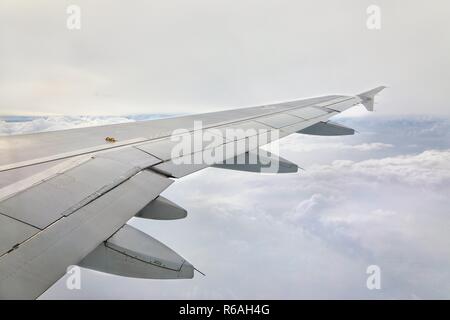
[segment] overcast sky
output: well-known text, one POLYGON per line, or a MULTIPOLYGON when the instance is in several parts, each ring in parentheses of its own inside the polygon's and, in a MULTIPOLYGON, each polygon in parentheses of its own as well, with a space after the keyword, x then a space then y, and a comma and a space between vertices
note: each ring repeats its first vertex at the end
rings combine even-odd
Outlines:
POLYGON ((448 114, 448 85, 450 81, 450 3, 446 0, 434 0, 432 5, 421 0, 380 0, 376 1, 344 0, 289 1, 285 0, 244 0, 240 1, 208 0, 131 1, 89 0, 53 1, 1 0, 0 8, 0 114, 115 114, 176 112, 191 113, 254 105, 333 93, 354 94, 379 85, 391 86, 383 95, 383 107, 377 112, 402 114, 419 113, 448 114), (366 28, 367 6, 377 4, 381 9, 381 30, 370 30, 366 28), (77 4, 81 9, 81 30, 68 30, 66 9, 69 4, 77 4))

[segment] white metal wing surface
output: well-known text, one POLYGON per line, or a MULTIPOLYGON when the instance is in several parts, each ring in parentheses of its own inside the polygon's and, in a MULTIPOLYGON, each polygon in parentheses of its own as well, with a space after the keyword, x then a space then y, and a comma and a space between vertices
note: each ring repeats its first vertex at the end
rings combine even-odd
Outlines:
POLYGON ((126 224, 133 216, 150 219, 178 219, 186 217, 187 211, 159 195, 175 180, 209 166, 238 170, 260 172, 268 162, 277 163, 277 173, 296 172, 298 167, 287 160, 269 155, 260 155, 257 151, 260 146, 293 133, 324 135, 342 135, 353 134, 354 130, 328 122, 329 118, 357 104, 363 104, 369 111, 373 110, 374 96, 385 87, 380 87, 356 96, 328 96, 264 106, 187 116, 175 118, 42 133, 0 137, 0 299, 33 299, 38 297, 64 275, 68 266, 77 264, 87 268, 130 277, 164 279, 193 278, 194 267, 174 251, 158 241, 126 224), (174 153, 177 143, 183 138, 193 142, 199 133, 211 139, 174 153), (230 138, 226 133, 233 128, 244 134, 230 138), (204 161, 205 156, 214 154, 214 161, 204 161), (248 161, 256 151, 254 164, 248 161))

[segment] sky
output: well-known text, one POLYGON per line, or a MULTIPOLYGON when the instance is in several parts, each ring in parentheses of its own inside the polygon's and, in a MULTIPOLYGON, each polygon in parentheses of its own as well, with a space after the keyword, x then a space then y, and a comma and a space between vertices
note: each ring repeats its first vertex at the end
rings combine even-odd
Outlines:
POLYGON ((0 136, 151 119, 182 114, 220 110, 332 94, 355 94, 380 85, 389 87, 378 96, 375 113, 368 113, 361 106, 338 117, 336 121, 357 130, 357 135, 346 137, 316 137, 295 134, 280 141, 280 155, 304 168, 296 174, 264 175, 209 168, 179 180, 162 194, 188 210, 188 218, 178 221, 150 221, 134 218, 129 223, 166 244, 207 275, 196 274, 193 280, 166 281, 123 278, 82 269, 82 290, 67 290, 64 277, 43 295, 43 299, 121 298, 132 299, 300 299, 304 298, 359 299, 400 298, 411 299, 450 298, 450 131, 450 108, 447 94, 450 81, 450 5, 448 1, 436 0, 431 5, 419 0, 376 1, 346 0, 289 1, 281 0, 205 1, 134 1, 126 4, 118 1, 23 1, 3 0, 0 4, 0 136), (66 9, 69 4, 79 4, 82 13, 80 30, 68 30, 66 9), (381 6, 381 30, 366 29, 367 7, 372 4, 381 6), (381 290, 367 290, 368 265, 379 265, 381 272, 381 290))
POLYGON ((420 0, 346 0, 340 1, 246 0, 240 1, 208 0, 132 1, 125 4, 121 1, 99 0, 41 1, 1 0, 0 8, 0 115, 120 115, 136 113, 192 113, 235 108, 330 94, 356 94, 380 85, 389 85, 380 114, 448 114, 447 95, 450 79, 450 20, 450 3, 445 0, 435 0, 432 5, 420 0), (81 9, 81 30, 70 30, 66 27, 68 6, 74 4, 81 9), (368 17, 367 8, 374 4, 381 8, 381 30, 369 30, 366 25, 368 17))

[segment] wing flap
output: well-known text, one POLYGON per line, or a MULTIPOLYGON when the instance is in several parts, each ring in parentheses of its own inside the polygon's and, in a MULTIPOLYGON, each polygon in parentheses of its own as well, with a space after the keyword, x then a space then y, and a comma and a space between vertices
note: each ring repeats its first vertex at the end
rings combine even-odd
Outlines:
POLYGON ((243 121, 245 122, 240 122, 214 128, 219 131, 222 136, 225 137, 226 142, 233 141, 245 138, 254 136, 260 134, 273 130, 273 128, 269 126, 259 122, 253 121, 243 121))
POLYGON ((282 114, 279 114, 257 118, 255 121, 262 123, 271 127, 275 129, 277 129, 300 122, 305 120, 299 118, 299 117, 293 115, 281 113, 282 114))
MULTIPOLYGON (((214 148, 204 150, 180 157, 169 160, 151 167, 151 169, 171 177, 180 178, 213 165, 227 161, 229 164, 237 156, 256 149, 260 146, 265 145, 279 138, 278 131, 268 131, 265 127, 260 130, 254 131, 245 131, 231 139, 227 135, 227 142, 220 145, 214 148)), ((281 136, 287 135, 281 132, 281 136)), ((304 120, 296 118, 300 121, 304 120)))
POLYGON ((0 214, 0 256, 12 250, 16 246, 23 242, 40 231, 40 230, 34 227, 0 214))
POLYGON ((5 200, 0 203, 0 213, 26 223, 42 230, 62 217, 70 215, 79 208, 94 200, 146 167, 162 161, 134 148, 130 147, 122 150, 96 155, 88 161, 29 188, 5 200))
POLYGON ((67 266, 78 264, 81 260, 118 230, 132 217, 170 185, 173 181, 153 172, 144 170, 97 199, 80 209, 75 213, 59 220, 23 243, 15 250, 0 258, 0 298, 7 299, 35 299, 65 274, 67 266))
POLYGON ((312 107, 304 107, 306 108, 295 109, 297 110, 288 111, 287 113, 303 119, 307 120, 318 117, 318 116, 322 116, 328 113, 328 112, 318 108, 312 107))
POLYGON ((197 152, 218 146, 224 143, 223 137, 216 136, 212 131, 207 130, 197 130, 192 133, 173 135, 169 138, 166 138, 156 141, 140 144, 135 147, 164 161, 168 160, 176 156, 184 156, 193 152, 197 152), (173 149, 183 141, 188 143, 190 148, 181 149, 177 152, 178 149, 173 149), (203 138, 208 132, 211 139, 207 141, 203 138), (188 153, 183 153, 183 151, 188 151, 188 153))
POLYGON ((128 225, 124 225, 121 229, 114 234, 111 238, 101 244, 85 258, 81 261, 80 266, 94 270, 127 277, 153 279, 162 279, 193 278, 194 274, 194 267, 177 253, 162 243, 148 235, 128 225))
POLYGON ((329 118, 339 113, 337 112, 331 112, 322 116, 301 122, 300 122, 296 124, 287 126, 282 128, 280 132, 284 135, 288 135, 299 131, 309 127, 317 123, 317 122, 324 121, 328 120, 329 118))

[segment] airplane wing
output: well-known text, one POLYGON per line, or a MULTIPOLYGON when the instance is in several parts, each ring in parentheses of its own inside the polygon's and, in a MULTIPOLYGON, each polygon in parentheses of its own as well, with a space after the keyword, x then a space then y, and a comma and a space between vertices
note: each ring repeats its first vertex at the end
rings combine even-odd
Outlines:
POLYGON ((0 137, 0 299, 36 299, 66 273, 67 266, 78 265, 95 270, 129 277, 163 279, 192 278, 195 268, 178 254, 157 240, 126 224, 134 216, 150 219, 178 219, 186 217, 187 211, 159 195, 177 179, 209 166, 227 169, 261 172, 268 162, 276 163, 278 173, 297 171, 297 166, 287 160, 269 155, 258 155, 259 146, 294 133, 321 135, 342 135, 353 134, 354 130, 329 122, 329 118, 357 104, 362 104, 371 112, 375 95, 385 87, 380 87, 356 96, 327 96, 270 105, 158 120, 0 137), (181 140, 190 142, 191 149, 179 148, 181 140), (230 138, 227 134, 231 130, 243 133, 230 138), (198 135, 209 138, 205 141, 195 142, 198 135), (207 155, 214 156, 212 161, 204 161, 207 155), (256 153, 254 163, 248 160, 256 153))

